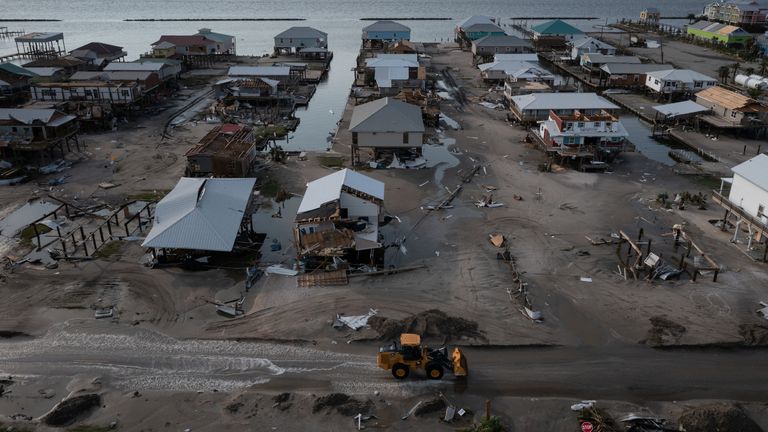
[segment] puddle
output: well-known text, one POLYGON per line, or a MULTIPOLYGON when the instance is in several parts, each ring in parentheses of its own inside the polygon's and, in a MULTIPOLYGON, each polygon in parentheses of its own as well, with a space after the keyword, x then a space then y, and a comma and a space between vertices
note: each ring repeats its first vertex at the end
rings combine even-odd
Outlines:
POLYGON ((442 187, 442 181, 446 170, 455 167, 459 164, 458 158, 450 152, 449 148, 456 144, 456 140, 453 138, 440 137, 441 145, 424 144, 422 148, 423 156, 426 159, 426 168, 435 168, 434 180, 438 186, 442 187))
POLYGON ((277 203, 273 200, 265 200, 257 212, 252 217, 255 233, 265 233, 266 237, 261 248, 261 262, 270 264, 281 263, 289 259, 293 259, 296 252, 293 247, 293 236, 292 232, 297 211, 302 198, 298 197, 293 197, 281 203, 277 203), (272 251, 272 244, 280 244, 279 250, 272 251))
POLYGON ((668 166, 673 166, 677 163, 669 156, 669 151, 673 148, 663 144, 651 137, 652 133, 652 128, 637 117, 632 115, 621 116, 621 121, 630 135, 629 139, 635 146, 637 151, 650 159, 668 166))
POLYGON ((25 204, 17 209, 13 211, 0 221, 0 235, 4 237, 14 237, 24 229, 29 223, 58 208, 60 204, 44 200, 36 200, 25 204))

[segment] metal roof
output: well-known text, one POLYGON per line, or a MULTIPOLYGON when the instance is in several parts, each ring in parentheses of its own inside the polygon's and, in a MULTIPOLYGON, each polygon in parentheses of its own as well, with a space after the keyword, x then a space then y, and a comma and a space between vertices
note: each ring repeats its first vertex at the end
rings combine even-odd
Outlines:
POLYGON ((506 35, 489 35, 472 42, 474 46, 483 47, 504 47, 508 46, 517 47, 531 47, 531 43, 527 40, 514 36, 504 34, 506 35))
POLYGON ((640 64, 641 62, 640 58, 633 56, 621 56, 607 55, 599 53, 586 53, 582 55, 582 59, 588 59, 592 63, 598 63, 607 64, 607 63, 640 64))
POLYGON ((486 16, 479 15, 475 15, 467 18, 461 21, 458 25, 459 28, 464 29, 475 24, 484 23, 494 24, 493 18, 486 16))
POLYGON ((422 118, 421 110, 418 106, 409 104, 395 99, 387 98, 383 98, 354 107, 350 125, 350 131, 355 132, 422 132, 425 130, 422 118))
POLYGON ((201 35, 162 35, 159 40, 158 40, 150 45, 155 46, 167 41, 175 46, 210 46, 216 42, 201 35))
POLYGON ((164 63, 154 62, 110 62, 104 69, 104 71, 160 71, 164 67, 164 63))
POLYGON ((672 65, 664 64, 644 63, 646 64, 630 63, 609 63, 604 65, 599 68, 609 74, 643 74, 654 71, 667 70, 674 67, 672 65))
POLYGON ((36 74, 26 69, 12 63, 0 63, 0 69, 11 74, 16 75, 31 77, 37 76, 36 74))
POLYGON ((282 32, 275 36, 275 38, 292 38, 297 39, 316 38, 327 39, 327 33, 321 31, 311 27, 300 26, 296 26, 288 29, 282 32))
POLYGON ((653 109, 666 116, 671 117, 683 116, 697 113, 710 111, 709 109, 692 101, 683 101, 664 105, 654 106, 653 109))
POLYGON ((523 61, 494 61, 496 62, 481 64, 477 67, 482 71, 486 71, 490 70, 495 71, 501 71, 508 75, 516 77, 520 77, 526 74, 530 77, 535 76, 549 76, 554 78, 554 75, 535 64, 523 61))
POLYGON ((383 21, 378 21, 363 28, 363 32, 409 32, 412 30, 410 28, 402 24, 389 20, 381 20, 383 21))
POLYGON ((58 67, 28 67, 24 69, 26 69, 31 72, 41 77, 51 77, 64 70, 58 67))
MULTIPOLYGON (((14 120, 26 124, 31 124, 35 122, 49 123, 57 117, 65 119, 67 121, 76 119, 76 116, 68 116, 54 109, 33 109, 25 108, 12 109, 0 108, 0 121, 14 120)), ((63 123, 64 121, 59 120, 59 123, 63 123)))
POLYGON ((605 99, 595 93, 537 93, 533 94, 515 96, 511 97, 515 105, 522 110, 577 109, 618 109, 619 107, 605 99))
POLYGON ((301 214, 310 211, 318 209, 324 204, 337 200, 341 197, 342 187, 344 186, 382 200, 384 199, 385 183, 348 169, 344 169, 308 183, 306 191, 298 209, 297 214, 301 214))
POLYGON ((532 32, 543 35, 559 35, 580 34, 584 32, 568 23, 559 19, 549 21, 532 27, 532 32))
POLYGON ((534 53, 515 53, 511 54, 494 54, 494 61, 521 61, 538 63, 539 59, 538 54, 534 53))
POLYGON ((157 204, 152 228, 141 247, 186 249, 217 251, 232 251, 247 206, 250 200, 256 178, 181 178, 173 190, 157 204))
POLYGON ((709 81, 716 82, 716 79, 694 71, 686 69, 673 69, 669 70, 648 72, 647 75, 657 79, 668 81, 679 81, 688 83, 692 83, 696 81, 709 81))
POLYGON ((688 26, 690 28, 696 29, 705 32, 714 34, 727 35, 749 35, 750 33, 736 26, 714 22, 706 21, 700 21, 688 26))
POLYGON ((199 29, 197 35, 200 35, 217 42, 224 43, 230 43, 234 38, 234 36, 218 33, 212 31, 208 28, 199 29))
POLYGON ((505 33, 504 30, 495 24, 491 23, 477 23, 466 27, 462 27, 465 32, 485 32, 489 33, 494 32, 500 32, 505 33))
POLYGON ((589 45, 598 49, 616 49, 611 45, 592 37, 587 36, 573 41, 571 45, 576 48, 580 48, 589 45))
POLYGON ((229 76, 288 76, 290 73, 290 67, 260 66, 256 67, 248 66, 230 66, 228 73, 229 76))
POLYGON ((33 32, 14 38, 15 42, 31 43, 32 42, 50 42, 64 39, 63 38, 63 33, 57 32, 33 32))
POLYGON ((765 191, 768 191, 768 156, 764 154, 760 154, 732 168, 732 171, 765 191))

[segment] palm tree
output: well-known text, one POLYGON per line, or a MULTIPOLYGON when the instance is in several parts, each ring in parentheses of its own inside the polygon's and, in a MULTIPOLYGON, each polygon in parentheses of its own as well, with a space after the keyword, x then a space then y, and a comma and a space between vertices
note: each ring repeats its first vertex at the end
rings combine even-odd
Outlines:
POLYGON ((749 76, 754 74, 755 73, 755 69, 751 67, 749 67, 744 69, 744 74, 749 76))
POLYGON ((760 65, 760 74, 764 76, 768 73, 768 58, 763 58, 760 65))
POLYGON ((736 74, 737 74, 739 69, 741 66, 742 65, 738 62, 737 62, 732 65, 732 73, 731 80, 734 81, 735 79, 736 74))
POLYGON ((692 13, 691 13, 687 15, 687 19, 689 20, 689 24, 692 24, 696 18, 696 15, 692 13))
POLYGON ((721 66, 718 70, 719 78, 722 83, 726 83, 728 78, 730 74, 730 68, 727 66, 721 66))

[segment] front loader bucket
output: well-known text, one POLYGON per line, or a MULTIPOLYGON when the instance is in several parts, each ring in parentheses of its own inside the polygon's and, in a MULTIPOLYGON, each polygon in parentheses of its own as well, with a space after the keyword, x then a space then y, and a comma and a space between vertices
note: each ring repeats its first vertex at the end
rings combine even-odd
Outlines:
POLYGON ((452 354, 453 372, 456 377, 466 377, 468 374, 468 367, 466 358, 462 352, 459 348, 454 348, 452 354))

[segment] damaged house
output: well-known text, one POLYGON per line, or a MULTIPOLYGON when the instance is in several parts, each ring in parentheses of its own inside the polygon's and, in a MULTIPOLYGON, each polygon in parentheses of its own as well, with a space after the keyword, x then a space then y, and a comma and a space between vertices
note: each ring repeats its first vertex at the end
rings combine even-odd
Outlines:
POLYGON ((403 89, 424 89, 426 76, 426 68, 420 66, 417 54, 378 54, 373 58, 365 59, 365 67, 358 71, 358 79, 369 85, 374 81, 376 88, 378 88, 380 95, 394 95, 403 89))
POLYGON ((259 150, 263 148, 264 141, 256 138, 252 128, 244 125, 230 124, 225 124, 216 127, 203 137, 196 146, 192 148, 186 153, 187 163, 187 175, 194 177, 205 177, 209 176, 224 177, 244 177, 249 175, 254 168, 259 150))
POLYGON ((339 272, 339 260, 378 267, 383 264, 384 251, 379 240, 379 221, 384 198, 385 184, 379 181, 349 169, 344 169, 308 183, 306 191, 297 211, 294 234, 298 257, 308 272, 320 269, 326 269, 333 264, 339 272))
POLYGON ((70 144, 74 143, 79 150, 78 133, 79 127, 77 117, 52 109, 0 109, 0 154, 3 158, 18 159, 26 152, 38 153, 41 159, 47 154, 53 155, 54 149, 58 149, 63 157, 66 148, 70 152, 70 144))

